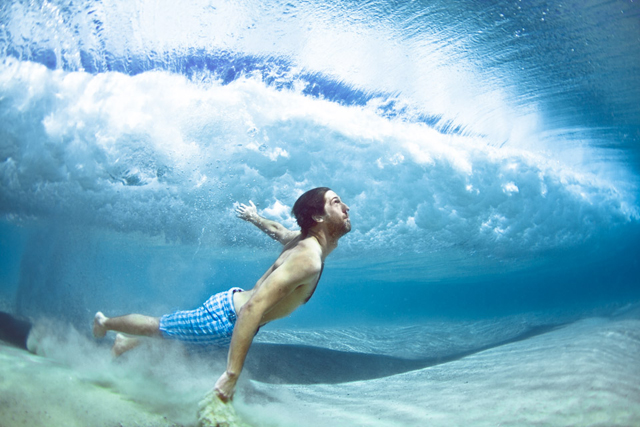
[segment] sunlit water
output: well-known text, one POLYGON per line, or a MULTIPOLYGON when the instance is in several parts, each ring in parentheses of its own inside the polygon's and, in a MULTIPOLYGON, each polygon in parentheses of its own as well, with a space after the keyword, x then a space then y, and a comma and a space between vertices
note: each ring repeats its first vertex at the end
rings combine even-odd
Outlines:
POLYGON ((443 319, 479 319, 540 313, 561 323, 571 316, 611 314, 640 298, 638 174, 640 170, 640 7, 636 1, 524 2, 409 2, 204 1, 187 2, 100 1, 3 2, 0 8, 0 290, 2 309, 34 318, 47 317, 84 327, 96 311, 161 313, 195 306, 210 294, 234 286, 251 287, 277 254, 278 245, 233 215, 235 202, 254 201, 263 215, 295 228, 289 209, 302 192, 314 186, 331 186, 351 208, 353 229, 328 260, 321 284, 311 302, 272 328, 412 324, 443 319))

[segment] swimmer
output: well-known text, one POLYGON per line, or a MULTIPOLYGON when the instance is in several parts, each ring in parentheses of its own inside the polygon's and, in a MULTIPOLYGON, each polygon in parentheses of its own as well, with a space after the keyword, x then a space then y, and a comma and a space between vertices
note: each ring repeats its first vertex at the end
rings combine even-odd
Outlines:
POLYGON ((253 224, 284 246, 282 251, 271 267, 263 274, 252 289, 246 291, 240 288, 233 288, 212 296, 198 309, 190 311, 180 311, 157 318, 136 314, 110 318, 99 312, 94 316, 93 333, 96 338, 104 337, 108 330, 119 332, 112 350, 113 354, 117 356, 137 346, 139 339, 126 335, 168 338, 194 343, 210 343, 229 346, 227 367, 215 384, 215 393, 224 402, 230 401, 234 395, 236 384, 243 368, 246 356, 254 338, 260 327, 274 320, 287 316, 310 299, 315 290, 323 270, 325 258, 337 247, 339 239, 351 230, 349 208, 335 192, 325 187, 320 187, 308 191, 298 198, 293 207, 292 212, 301 230, 297 231, 290 230, 277 222, 269 220, 258 215, 256 206, 250 200, 250 205, 240 204, 236 211, 238 217, 253 224))

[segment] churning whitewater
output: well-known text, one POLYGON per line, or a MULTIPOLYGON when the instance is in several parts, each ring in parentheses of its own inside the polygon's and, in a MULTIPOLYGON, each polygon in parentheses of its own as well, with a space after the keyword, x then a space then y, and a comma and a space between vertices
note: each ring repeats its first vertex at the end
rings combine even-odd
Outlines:
MULTIPOLYGON (((279 245, 236 217, 236 207, 253 201, 261 215, 297 230, 290 208, 303 192, 317 186, 330 186, 350 208, 352 229, 329 259, 312 300, 289 317, 265 326, 256 336, 233 405, 243 423, 258 426, 576 425, 623 426, 640 424, 639 406, 640 195, 640 7, 635 0, 541 1, 262 1, 258 0, 132 1, 3 1, 0 8, 0 379, 0 425, 196 426, 199 405, 225 367, 227 351, 150 341, 113 362, 109 350, 114 338, 108 334, 105 344, 92 339, 90 327, 95 312, 158 315, 198 306, 210 296, 233 287, 251 288, 279 252, 279 245)), ((204 406, 200 423, 218 416, 204 406)))

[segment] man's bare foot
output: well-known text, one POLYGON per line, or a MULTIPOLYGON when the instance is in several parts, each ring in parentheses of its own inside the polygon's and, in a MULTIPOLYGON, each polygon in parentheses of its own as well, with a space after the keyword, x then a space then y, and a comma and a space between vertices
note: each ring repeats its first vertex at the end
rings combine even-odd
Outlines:
POLYGON ((111 352, 113 357, 118 357, 122 354, 136 347, 140 344, 140 339, 134 337, 130 337, 119 333, 116 336, 111 352))
POLYGON ((104 316, 102 312, 97 312, 94 318, 93 329, 93 333, 94 337, 98 338, 102 338, 106 335, 107 329, 105 323, 108 318, 104 316))

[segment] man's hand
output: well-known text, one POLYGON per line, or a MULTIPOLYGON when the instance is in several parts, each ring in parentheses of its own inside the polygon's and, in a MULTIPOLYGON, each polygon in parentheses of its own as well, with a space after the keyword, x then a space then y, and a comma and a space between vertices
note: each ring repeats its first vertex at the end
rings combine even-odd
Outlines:
POLYGON ((300 231, 291 231, 279 223, 262 217, 257 213, 257 209, 254 203, 250 200, 250 205, 240 204, 236 207, 236 213, 238 217, 253 224, 272 238, 284 245, 288 243, 299 235, 300 231))
POLYGON ((254 203, 250 200, 250 206, 241 203, 236 209, 236 213, 238 217, 246 221, 253 222, 257 221, 258 217, 257 209, 254 203))
POLYGON ((237 376, 230 375, 225 371, 216 382, 214 389, 219 399, 226 403, 232 400, 233 396, 235 392, 235 388, 237 380, 237 376))

